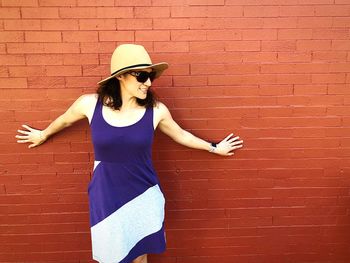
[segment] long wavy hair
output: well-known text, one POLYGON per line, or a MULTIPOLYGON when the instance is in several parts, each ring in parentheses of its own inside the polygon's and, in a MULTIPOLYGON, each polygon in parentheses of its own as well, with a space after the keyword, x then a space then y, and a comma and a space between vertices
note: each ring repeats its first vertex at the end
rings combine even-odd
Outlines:
MULTIPOLYGON (((120 110, 121 106, 122 106, 121 89, 119 81, 117 78, 111 78, 111 79, 105 82, 100 85, 99 86, 97 90, 98 98, 103 104, 104 105, 116 110, 120 110)), ((148 89, 146 98, 142 100, 142 99, 137 98, 136 100, 139 106, 145 106, 146 108, 150 108, 156 105, 157 100, 156 96, 153 91, 150 90, 152 89, 148 89)))

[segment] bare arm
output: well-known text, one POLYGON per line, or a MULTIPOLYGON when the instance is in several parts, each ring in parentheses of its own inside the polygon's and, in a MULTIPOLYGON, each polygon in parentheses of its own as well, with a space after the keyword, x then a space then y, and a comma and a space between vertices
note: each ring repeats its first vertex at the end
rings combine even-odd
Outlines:
POLYGON ((21 125, 27 130, 17 130, 22 135, 16 135, 17 141, 19 143, 31 143, 27 148, 31 148, 39 145, 46 141, 50 136, 73 124, 73 123, 86 117, 87 117, 87 110, 89 106, 89 102, 91 101, 91 95, 83 95, 78 98, 67 110, 67 111, 54 120, 47 128, 43 130, 39 130, 32 128, 27 125, 21 125))
MULTIPOLYGON (((188 147, 203 150, 209 151, 211 148, 211 143, 204 140, 200 138, 181 128, 173 119, 168 109, 163 103, 159 103, 159 108, 160 120, 158 126, 160 130, 171 138, 178 143, 188 147)), ((230 156, 234 154, 232 151, 242 147, 243 140, 237 141, 240 137, 232 137, 233 135, 232 133, 229 135, 219 143, 218 142, 217 147, 213 152, 217 154, 226 156, 230 156)))

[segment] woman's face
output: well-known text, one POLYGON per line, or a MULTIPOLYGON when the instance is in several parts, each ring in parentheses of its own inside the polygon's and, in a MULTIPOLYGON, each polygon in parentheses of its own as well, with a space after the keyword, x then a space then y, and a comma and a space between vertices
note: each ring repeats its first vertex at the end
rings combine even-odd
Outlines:
POLYGON ((120 82, 120 87, 121 85, 122 92, 125 92, 132 97, 135 97, 141 99, 145 99, 147 96, 147 92, 149 88, 150 88, 152 84, 150 78, 149 78, 143 83, 142 83, 138 81, 135 75, 137 75, 139 71, 143 71, 150 72, 153 70, 149 68, 148 69, 136 70, 131 71, 133 72, 129 72, 117 77, 120 82))

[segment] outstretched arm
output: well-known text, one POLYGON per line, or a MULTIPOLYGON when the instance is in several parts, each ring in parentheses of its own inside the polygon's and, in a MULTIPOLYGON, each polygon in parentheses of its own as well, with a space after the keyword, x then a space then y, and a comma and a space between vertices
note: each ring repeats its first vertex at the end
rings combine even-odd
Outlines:
MULTIPOLYGON (((173 119, 167 107, 163 103, 159 103, 159 107, 158 108, 160 116, 160 120, 158 126, 160 130, 171 138, 178 143, 188 147, 198 149, 210 151, 212 148, 211 143, 204 140, 200 138, 181 128, 173 119)), ((232 133, 218 143, 214 151, 213 152, 220 155, 226 156, 230 156, 234 154, 233 151, 244 146, 242 145, 243 141, 238 138, 238 136, 234 137, 232 133)))
POLYGON ((61 115, 52 122, 47 128, 43 130, 39 130, 32 128, 27 125, 23 125, 21 126, 27 130, 17 130, 22 135, 16 135, 17 141, 19 143, 32 143, 27 147, 30 148, 35 147, 45 142, 50 136, 71 125, 75 122, 86 117, 87 108, 89 107, 89 102, 91 95, 82 95, 71 105, 65 113, 61 115))

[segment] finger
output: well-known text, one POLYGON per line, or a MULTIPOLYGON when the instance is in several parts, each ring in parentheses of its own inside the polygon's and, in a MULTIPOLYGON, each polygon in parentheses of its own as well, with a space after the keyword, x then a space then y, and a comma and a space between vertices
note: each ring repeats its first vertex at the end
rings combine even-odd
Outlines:
POLYGON ((25 143, 29 142, 29 140, 17 140, 17 143, 25 143))
POLYGON ((225 141, 229 139, 229 138, 233 136, 233 133, 229 134, 224 140, 225 141))
POLYGON ((28 135, 16 135, 15 137, 19 139, 28 139, 28 135))
POLYGON ((236 137, 229 139, 228 142, 230 142, 230 143, 235 141, 235 140, 239 139, 239 136, 236 136, 236 137))
POLYGON ((233 145, 238 145, 243 144, 243 140, 239 140, 241 141, 236 141, 230 142, 231 147, 233 145))
POLYGON ((231 146, 232 151, 233 150, 238 149, 243 147, 243 145, 239 145, 237 146, 231 146))
POLYGON ((36 130, 32 128, 27 125, 26 126, 25 124, 21 126, 29 130, 29 131, 33 131, 36 130))
POLYGON ((22 130, 17 130, 19 133, 24 134, 29 134, 30 132, 22 130))
POLYGON ((30 148, 32 148, 36 146, 36 144, 31 144, 27 147, 30 148))

